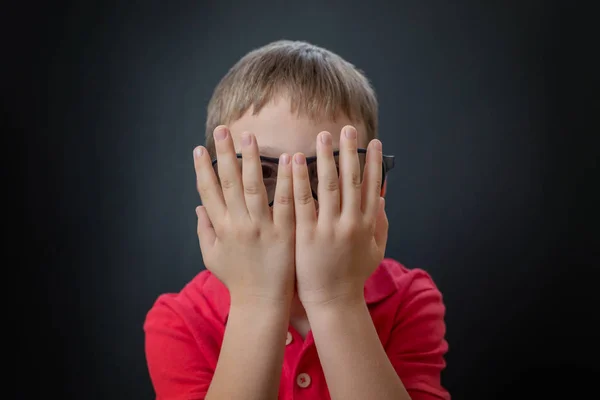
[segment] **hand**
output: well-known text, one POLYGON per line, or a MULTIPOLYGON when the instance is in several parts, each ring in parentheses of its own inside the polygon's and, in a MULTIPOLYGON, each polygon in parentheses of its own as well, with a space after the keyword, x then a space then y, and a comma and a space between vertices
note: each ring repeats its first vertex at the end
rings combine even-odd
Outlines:
POLYGON ((302 154, 295 154, 293 164, 293 183, 296 219, 296 274, 298 295, 305 308, 338 301, 364 301, 364 283, 383 259, 387 238, 388 224, 384 209, 384 201, 381 196, 382 174, 382 150, 380 140, 372 140, 368 147, 364 176, 362 183, 357 147, 357 130, 347 125, 342 131, 340 142, 339 179, 333 154, 331 134, 322 131, 317 138, 318 213, 311 192, 305 159, 302 154))
POLYGON ((215 129, 214 134, 218 163, 219 179, 215 174, 209 154, 205 148, 199 147, 194 150, 194 161, 197 178, 197 188, 203 203, 197 210, 198 222, 197 229, 203 259, 206 267, 228 287, 232 299, 266 299, 270 301, 291 301, 294 289, 294 219, 291 159, 286 153, 280 157, 274 207, 270 209, 262 176, 262 168, 255 136, 247 133, 242 136, 242 157, 243 167, 241 173, 230 133, 226 127, 220 126, 215 129))

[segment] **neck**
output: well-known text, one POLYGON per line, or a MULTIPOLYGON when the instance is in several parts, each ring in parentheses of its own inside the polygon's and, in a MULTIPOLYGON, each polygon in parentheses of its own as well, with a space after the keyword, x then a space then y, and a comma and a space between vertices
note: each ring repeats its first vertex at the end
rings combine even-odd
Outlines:
POLYGON ((295 319, 302 318, 306 317, 306 313, 304 308, 298 297, 297 293, 295 293, 292 302, 290 310, 290 319, 295 319))
POLYGON ((290 323, 302 338, 305 339, 307 335, 310 330, 310 325, 307 318, 305 310, 296 293, 293 299, 290 311, 290 323))

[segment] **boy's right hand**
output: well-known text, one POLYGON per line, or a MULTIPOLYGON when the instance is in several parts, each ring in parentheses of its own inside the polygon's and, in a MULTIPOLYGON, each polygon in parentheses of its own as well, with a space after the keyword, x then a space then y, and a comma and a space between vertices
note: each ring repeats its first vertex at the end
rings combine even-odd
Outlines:
POLYGON ((245 303, 249 301, 290 302, 293 296, 295 277, 295 231, 293 194, 290 157, 286 154, 281 154, 274 205, 272 211, 268 204, 267 195, 262 176, 262 168, 256 138, 251 134, 242 135, 243 168, 240 172, 231 134, 225 126, 218 126, 214 132, 215 144, 218 162, 219 178, 215 173, 207 150, 201 146, 194 149, 194 162, 197 179, 197 188, 203 204, 196 209, 198 220, 197 230, 202 256, 206 267, 226 285, 230 292, 232 304, 237 301, 245 303))

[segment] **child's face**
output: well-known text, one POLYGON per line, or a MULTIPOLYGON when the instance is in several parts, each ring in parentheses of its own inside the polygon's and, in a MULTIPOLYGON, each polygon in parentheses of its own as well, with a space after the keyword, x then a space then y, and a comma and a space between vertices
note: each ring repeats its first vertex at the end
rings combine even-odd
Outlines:
MULTIPOLYGON (((339 141, 342 128, 347 125, 353 125, 358 132, 359 147, 366 147, 367 143, 364 125, 354 123, 346 117, 339 117, 334 121, 325 118, 321 121, 315 121, 307 116, 298 116, 296 112, 292 114, 289 100, 281 97, 276 100, 264 106, 257 115, 253 115, 251 110, 247 112, 238 120, 228 125, 233 139, 236 153, 241 153, 241 136, 243 132, 249 132, 255 135, 261 156, 278 159, 281 154, 286 153, 292 156, 296 153, 301 152, 307 157, 313 157, 316 153, 316 142, 318 134, 323 131, 329 132, 333 138, 333 150, 339 149, 339 141)), ((263 179, 270 204, 273 200, 276 186, 277 164, 267 160, 263 160, 263 179)), ((309 175, 315 198, 317 193, 318 181, 316 166, 316 162, 309 162, 309 175)), ((359 154, 359 160, 364 168, 364 154, 359 154)))
POLYGON ((307 158, 316 155, 316 139, 318 134, 323 131, 328 131, 332 136, 334 149, 339 149, 339 139, 343 126, 352 125, 358 130, 359 147, 366 147, 366 133, 363 124, 355 124, 346 117, 340 116, 334 121, 325 118, 321 121, 315 122, 307 116, 299 116, 291 111, 290 101, 282 97, 265 105, 258 115, 252 115, 251 109, 238 120, 228 125, 235 145, 236 153, 241 153, 241 133, 250 132, 255 135, 261 156, 278 158, 282 153, 294 154, 298 152, 304 153, 307 158))

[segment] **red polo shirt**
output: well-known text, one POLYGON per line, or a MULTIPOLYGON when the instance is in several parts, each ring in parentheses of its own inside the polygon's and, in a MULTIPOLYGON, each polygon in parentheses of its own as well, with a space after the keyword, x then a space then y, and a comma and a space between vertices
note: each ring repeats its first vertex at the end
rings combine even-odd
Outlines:
MULTIPOLYGON (((146 357, 157 400, 204 400, 215 370, 224 334, 230 303, 228 290, 210 271, 202 271, 180 293, 160 295, 148 314, 144 326, 146 337, 146 357)), ((440 385, 440 375, 445 366, 444 356, 448 349, 445 339, 444 307, 441 295, 427 272, 417 269, 409 270, 394 260, 385 259, 365 284, 365 298, 374 324, 388 356, 413 400, 450 399, 450 394, 440 385)), ((279 398, 283 400, 300 399, 330 399, 324 375, 318 359, 316 347, 310 331, 305 340, 290 325, 287 340, 280 385, 279 398)))

